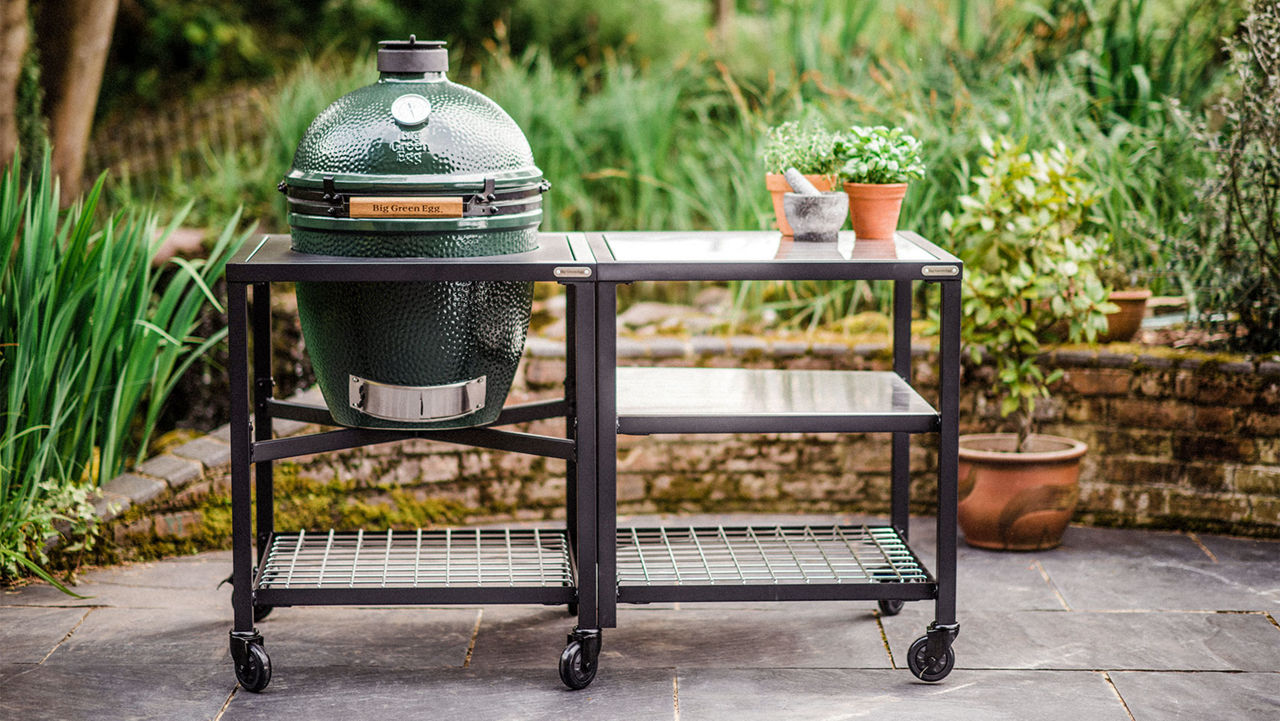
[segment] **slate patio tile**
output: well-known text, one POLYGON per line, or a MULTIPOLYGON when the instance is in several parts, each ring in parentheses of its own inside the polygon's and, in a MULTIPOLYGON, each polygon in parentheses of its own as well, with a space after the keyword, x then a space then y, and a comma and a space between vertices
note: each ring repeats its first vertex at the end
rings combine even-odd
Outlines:
MULTIPOLYGON (((818 604, 773 604, 757 609, 704 609, 694 604, 682 604, 680 610, 644 610, 628 607, 619 608, 618 627, 605 630, 601 654, 603 668, 662 668, 683 665, 702 667, 798 667, 889 668, 889 660, 875 617, 840 604, 818 604)), ((552 665, 565 644, 565 634, 573 627, 573 620, 558 610, 544 610, 533 616, 516 607, 487 607, 471 662, 474 668, 543 667, 552 665)))
POLYGON ((1118 672, 1109 675, 1137 721, 1160 721, 1176 719, 1212 719, 1216 721, 1256 721, 1280 718, 1280 673, 1200 673, 1190 674, 1118 672))
MULTIPOLYGON (((278 608, 257 626, 274 666, 285 667, 337 666, 342 667, 364 666, 432 669, 463 666, 479 610, 473 608, 432 608, 412 607, 388 608, 313 607, 278 608)), ((225 648, 229 623, 220 630, 219 640, 225 648)))
POLYGON ((1221 562, 1255 562, 1265 564, 1280 564, 1280 540, 1270 539, 1254 539, 1207 535, 1198 535, 1197 539, 1221 562))
POLYGON ((5 663, 20 664, 36 664, 42 661, 88 613, 88 609, 76 608, 0 607, 0 653, 5 663))
POLYGON ((91 570, 80 575, 80 580, 85 583, 105 583, 153 588, 177 588, 193 590, 215 590, 220 582, 230 576, 232 568, 230 553, 220 551, 157 561, 137 562, 91 570))
POLYGON ((231 612, 229 606, 223 611, 195 608, 158 608, 143 610, 128 608, 94 608, 73 635, 50 656, 44 665, 75 666, 111 665, 122 663, 129 659, 145 659, 145 666, 200 665, 215 665, 229 660, 227 634, 231 627, 231 612))
POLYGON ((1239 562, 1216 563, 1204 556, 1192 560, 1155 556, 1146 559, 1081 557, 1065 555, 1044 556, 1041 563, 1072 610, 1174 610, 1197 611, 1260 611, 1280 607, 1280 559, 1273 564, 1239 562))
MULTIPOLYGON (((1177 613, 1013 612, 962 611, 958 614, 961 631, 955 643, 957 668, 982 669, 1269 671, 1280 668, 1280 630, 1259 614, 1177 613)), ((908 608, 901 615, 883 620, 897 665, 904 665, 909 644, 921 635, 932 617, 932 609, 908 608)))
POLYGON ((422 670, 351 668, 336 666, 291 670, 277 669, 270 686, 261 694, 238 692, 228 707, 221 721, 240 721, 292 719, 342 719, 346 721, 381 721, 402 718, 427 718, 437 721, 484 719, 488 721, 562 721, 576 719, 629 721, 673 718, 673 673, 669 670, 618 670, 599 676, 586 690, 568 691, 561 683, 553 664, 544 668, 497 670, 459 669, 422 670))
POLYGON ((94 662, 67 666, 39 666, 0 686, 0 718, 27 721, 96 721, 103 719, 126 721, 207 721, 215 717, 235 685, 228 669, 209 665, 171 665, 151 662, 147 659, 125 657, 108 664, 94 662))
POLYGON ((805 719, 811 721, 864 718, 880 721, 934 719, 954 721, 1024 721, 1030 717, 1042 721, 1128 721, 1122 705, 1101 674, 1088 672, 1005 671, 976 673, 957 670, 938 685, 919 682, 907 671, 857 671, 838 669, 702 669, 682 666, 678 668, 680 721, 805 719))

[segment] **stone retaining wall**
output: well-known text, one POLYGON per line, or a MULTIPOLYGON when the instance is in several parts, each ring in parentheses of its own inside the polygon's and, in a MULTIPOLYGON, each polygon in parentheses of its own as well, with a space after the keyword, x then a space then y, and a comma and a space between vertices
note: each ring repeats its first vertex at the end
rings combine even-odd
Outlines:
MULTIPOLYGON (((1280 364, 1115 346, 1098 350, 1060 349, 1045 359, 1048 366, 1066 371, 1051 400, 1039 409, 1044 431, 1082 439, 1091 446, 1082 468, 1082 493, 1076 521, 1098 524, 1192 529, 1280 537, 1280 364)), ((718 510, 888 512, 890 453, 886 434, 723 435, 619 437, 618 494, 620 512, 693 512, 718 510)), ((563 517, 564 462, 414 440, 277 463, 278 527, 413 525, 509 518, 534 519, 563 517)), ((225 427, 143 464, 105 485, 99 504, 119 544, 174 551, 229 542, 228 433, 225 427)), ((887 346, 712 337, 621 339, 620 364, 642 365, 888 370, 892 364, 887 346)), ((565 366, 561 343, 532 338, 509 403, 561 395, 565 366)), ((999 426, 990 367, 965 368, 962 398, 962 432, 988 431, 999 426)), ((924 513, 934 510, 936 438, 929 434, 912 437, 912 510, 924 513)), ((929 401, 936 402, 935 358, 927 346, 913 348, 916 384, 929 401)), ((524 425, 531 432, 563 434, 563 422, 547 421, 524 425)), ((277 421, 277 436, 299 431, 302 424, 277 421)))

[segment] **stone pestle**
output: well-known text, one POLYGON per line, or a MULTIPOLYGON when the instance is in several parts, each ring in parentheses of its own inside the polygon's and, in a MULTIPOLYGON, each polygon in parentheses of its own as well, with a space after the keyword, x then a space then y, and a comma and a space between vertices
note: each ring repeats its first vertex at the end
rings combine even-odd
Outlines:
POLYGON ((784 174, 785 178, 793 190, 797 193, 804 195, 819 195, 822 193, 796 169, 793 167, 787 169, 784 174))

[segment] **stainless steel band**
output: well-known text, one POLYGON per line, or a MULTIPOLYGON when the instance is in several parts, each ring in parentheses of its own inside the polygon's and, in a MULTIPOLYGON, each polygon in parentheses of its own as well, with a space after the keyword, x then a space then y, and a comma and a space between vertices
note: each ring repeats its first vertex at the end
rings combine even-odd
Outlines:
POLYGON ((471 380, 435 386, 409 386, 381 383, 349 375, 349 406, 374 418, 395 421, 418 422, 447 420, 468 415, 484 408, 486 396, 486 375, 471 380))

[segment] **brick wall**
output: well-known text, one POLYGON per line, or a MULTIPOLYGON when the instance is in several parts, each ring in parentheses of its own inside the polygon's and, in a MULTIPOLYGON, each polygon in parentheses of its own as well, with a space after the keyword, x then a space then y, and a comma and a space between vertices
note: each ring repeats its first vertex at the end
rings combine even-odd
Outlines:
MULTIPOLYGON (((1057 351, 1044 359, 1047 366, 1065 370, 1054 397, 1037 411, 1044 431, 1081 439, 1091 447, 1083 462, 1077 522, 1177 528, 1280 537, 1280 364, 1171 353, 1148 355, 1073 349, 1057 351)), ((620 512, 697 512, 718 510, 888 512, 890 457, 888 435, 721 434, 619 437, 617 490, 620 512)), ((565 462, 414 440, 298 459, 281 464, 277 498, 287 504, 290 492, 314 503, 318 493, 328 493, 335 525, 363 517, 380 506, 425 504, 432 513, 443 504, 454 511, 449 521, 562 518, 565 462)), ((888 370, 892 362, 886 346, 706 338, 625 340, 619 343, 620 364, 888 370)), ((161 497, 152 522, 139 522, 137 512, 122 518, 116 539, 123 541, 139 529, 158 538, 198 535, 200 514, 212 515, 208 504, 226 501, 202 495, 187 503, 181 494, 161 497)), ((560 344, 532 338, 509 403, 561 395, 565 364, 560 344)), ((990 367, 965 367, 962 393, 961 432, 1001 430, 990 367)), ((912 510, 927 513, 935 508, 936 437, 928 434, 912 437, 912 510)), ((928 347, 913 348, 916 385, 930 402, 936 401, 935 359, 928 347)), ((225 490, 225 468, 206 470, 204 480, 192 479, 192 488, 225 490)), ((527 431, 563 435, 563 421, 545 421, 523 426, 527 431)), ((422 517, 412 507, 402 517, 422 517)))

